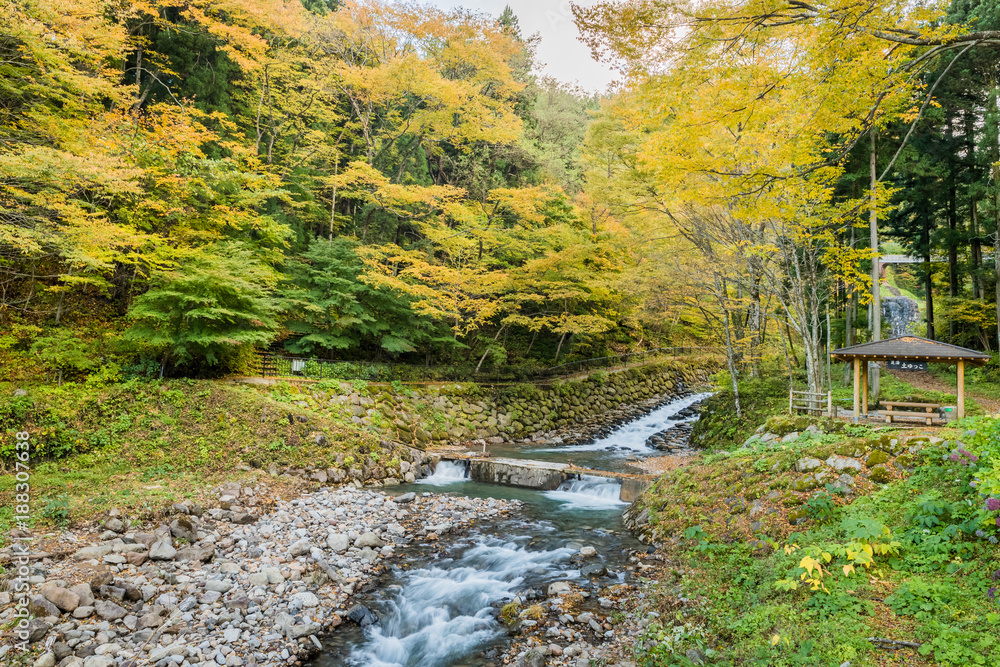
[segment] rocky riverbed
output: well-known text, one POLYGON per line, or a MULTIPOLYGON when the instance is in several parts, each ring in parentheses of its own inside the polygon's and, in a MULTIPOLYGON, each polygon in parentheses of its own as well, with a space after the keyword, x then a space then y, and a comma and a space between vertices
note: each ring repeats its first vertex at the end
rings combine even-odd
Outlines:
MULTIPOLYGON (((161 667, 288 665, 322 649, 321 634, 343 623, 371 621, 369 610, 351 605, 351 596, 367 587, 392 559, 414 541, 434 541, 446 533, 460 532, 476 521, 504 516, 519 505, 517 501, 460 498, 413 492, 396 497, 352 486, 322 488, 291 500, 277 502, 268 514, 255 514, 255 498, 267 491, 262 488, 220 488, 220 506, 205 510, 189 504, 175 504, 167 520, 155 526, 130 526, 127 517, 111 516, 99 529, 66 531, 45 547, 51 554, 66 553, 66 559, 44 558, 31 564, 29 641, 44 648, 34 667, 120 667, 146 665, 161 667)), ((7 624, 16 612, 9 591, 0 593, 0 623, 7 624)), ((0 662, 9 665, 11 645, 0 646, 0 662)))
POLYGON ((626 582, 604 585, 592 577, 589 582, 556 582, 549 587, 544 601, 531 603, 512 615, 511 627, 517 638, 508 648, 503 663, 522 667, 589 667, 595 663, 615 667, 636 667, 632 659, 641 636, 660 613, 648 609, 649 599, 645 590, 649 580, 657 580, 667 565, 663 554, 635 551, 630 554, 624 567, 628 574, 626 582))

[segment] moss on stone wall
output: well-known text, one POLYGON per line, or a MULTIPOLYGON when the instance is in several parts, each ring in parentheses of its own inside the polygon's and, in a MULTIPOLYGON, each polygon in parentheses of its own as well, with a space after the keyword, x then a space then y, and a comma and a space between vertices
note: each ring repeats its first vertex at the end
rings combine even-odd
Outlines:
POLYGON ((423 448, 435 442, 460 441, 496 437, 519 438, 537 432, 569 426, 625 404, 677 393, 681 388, 703 385, 716 368, 713 359, 683 359, 629 369, 613 373, 596 373, 584 378, 536 385, 526 383, 500 387, 463 383, 410 387, 330 381, 309 385, 280 385, 272 389, 274 393, 302 406, 326 411, 377 431, 400 442, 423 448))

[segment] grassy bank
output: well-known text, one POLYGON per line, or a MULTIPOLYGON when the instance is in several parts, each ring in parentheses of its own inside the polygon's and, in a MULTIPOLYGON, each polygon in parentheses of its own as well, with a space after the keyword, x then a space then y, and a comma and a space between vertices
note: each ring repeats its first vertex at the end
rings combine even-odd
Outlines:
MULTIPOLYGON (((693 664, 687 650, 703 651, 706 664, 787 666, 836 665, 1000 665, 998 589, 1000 578, 1000 420, 974 416, 928 437, 917 432, 818 422, 808 431, 809 419, 773 415, 762 432, 742 448, 748 430, 728 416, 708 419, 714 451, 701 453, 691 465, 663 476, 632 510, 648 537, 666 547, 674 566, 650 583, 647 609, 660 614, 645 630, 635 657, 643 667, 693 664), (870 637, 914 644, 880 648, 870 637), (732 428, 730 441, 720 437, 727 423, 732 428)), ((908 392, 903 382, 892 381, 889 391, 908 392)))
POLYGON ((280 394, 217 382, 182 380, 161 382, 135 381, 103 387, 80 385, 26 387, 18 392, 13 385, 0 385, 0 429, 3 438, 0 453, 3 468, 0 485, 0 540, 7 539, 13 513, 13 463, 15 432, 28 431, 34 446, 31 459, 32 521, 38 526, 83 521, 117 506, 136 518, 152 514, 175 501, 199 498, 223 480, 254 479, 271 467, 346 467, 365 457, 378 457, 379 437, 353 425, 346 416, 321 413, 291 403, 280 394))

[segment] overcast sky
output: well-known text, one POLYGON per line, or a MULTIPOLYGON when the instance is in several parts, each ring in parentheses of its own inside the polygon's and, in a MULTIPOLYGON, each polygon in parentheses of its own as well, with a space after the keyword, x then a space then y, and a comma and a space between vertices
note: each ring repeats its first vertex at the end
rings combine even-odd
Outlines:
MULTIPOLYGON (((522 33, 526 37, 538 32, 541 38, 536 58, 544 65, 543 72, 566 82, 574 82, 591 91, 603 91, 610 82, 617 78, 616 73, 592 59, 588 48, 578 40, 579 33, 572 17, 569 0, 428 0, 431 4, 444 8, 462 7, 487 13, 495 17, 501 14, 505 6, 509 5, 518 17, 522 33)), ((596 4, 597 0, 577 0, 582 6, 596 4)))

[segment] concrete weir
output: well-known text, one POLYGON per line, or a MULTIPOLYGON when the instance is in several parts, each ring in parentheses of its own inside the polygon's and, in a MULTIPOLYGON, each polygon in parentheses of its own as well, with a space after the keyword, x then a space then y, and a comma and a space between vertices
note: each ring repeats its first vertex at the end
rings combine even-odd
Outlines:
POLYGON ((475 481, 542 490, 555 490, 567 480, 579 479, 583 475, 613 478, 621 484, 620 500, 631 503, 650 485, 652 478, 643 476, 619 474, 606 471, 579 468, 569 464, 531 460, 500 458, 460 456, 444 456, 441 460, 467 461, 469 468, 469 477, 475 481))

